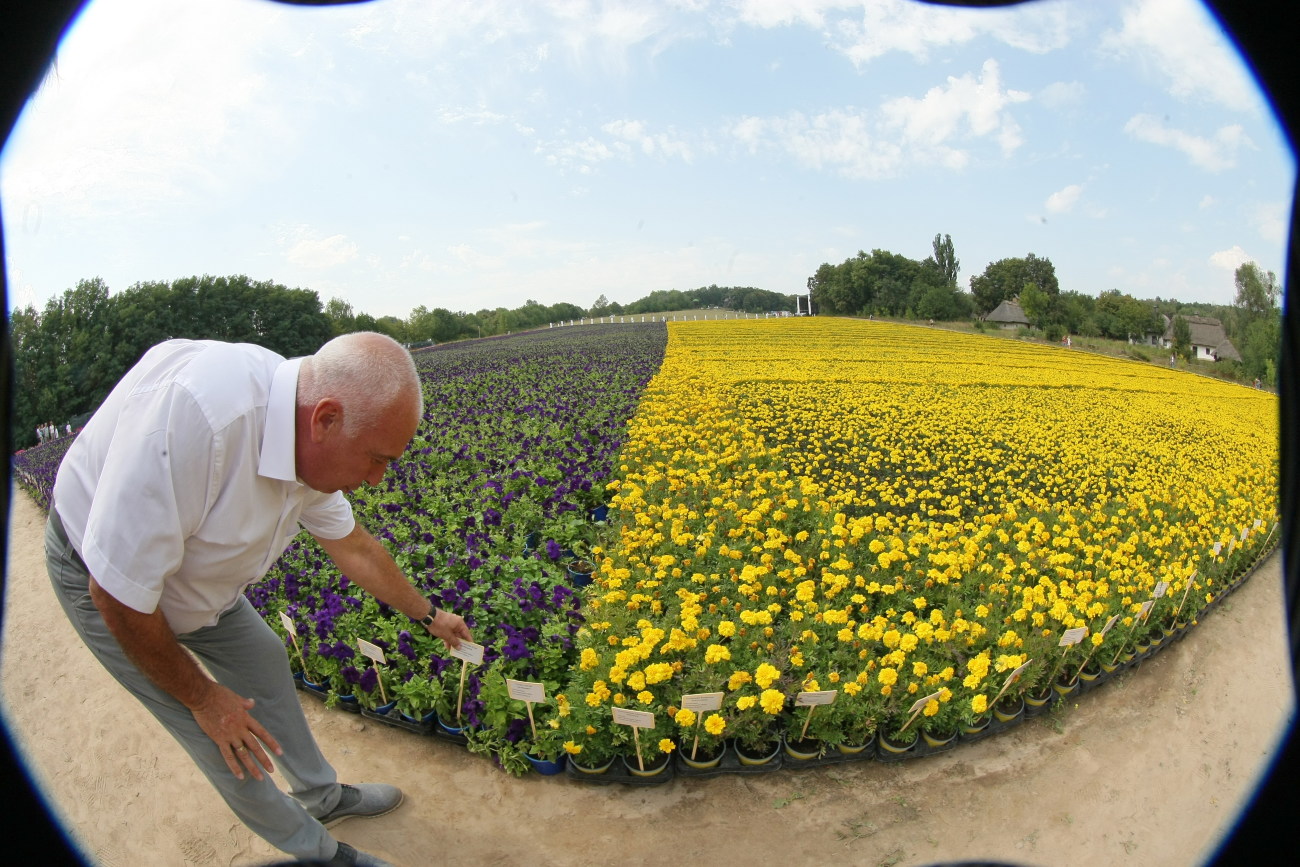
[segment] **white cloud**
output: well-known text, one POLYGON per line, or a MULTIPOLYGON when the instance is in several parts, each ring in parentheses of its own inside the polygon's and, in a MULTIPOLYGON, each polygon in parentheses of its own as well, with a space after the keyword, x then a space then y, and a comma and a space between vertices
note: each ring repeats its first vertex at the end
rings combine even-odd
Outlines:
POLYGON ((809 2, 809 0, 739 0, 735 4, 739 20, 744 24, 765 29, 781 26, 787 26, 798 23, 820 29, 825 22, 821 9, 845 5, 839 2, 809 2))
POLYGON ((1066 213, 1072 210, 1080 197, 1083 189, 1081 185, 1073 184, 1053 193, 1046 199, 1045 208, 1048 213, 1066 213))
POLYGON ((831 43, 859 66, 895 50, 925 60, 932 49, 967 43, 986 36, 1024 51, 1042 54, 1068 44, 1075 23, 1069 13, 1079 7, 1074 3, 1047 0, 1007 9, 960 9, 940 7, 911 0, 882 0, 861 4, 861 19, 835 22, 829 27, 831 43))
POLYGON ((315 268, 327 268, 347 263, 357 258, 359 249, 357 244, 347 239, 345 235, 337 234, 321 239, 303 239, 292 245, 286 253, 286 259, 296 265, 315 268))
POLYGON ((901 129, 906 144, 930 151, 929 157, 945 164, 965 164, 967 157, 965 153, 949 147, 949 141, 970 136, 980 138, 994 135, 1006 156, 1022 144, 1020 129, 1007 109, 1012 104, 1029 100, 1028 93, 1002 88, 998 62, 991 59, 984 62, 978 81, 968 73, 960 78, 948 77, 946 86, 932 87, 920 100, 904 97, 886 103, 881 109, 888 125, 901 129))
POLYGON ((1121 30, 1103 36, 1102 48, 1122 57, 1132 57, 1143 63, 1152 63, 1157 73, 1164 78, 1170 93, 1182 99, 1206 99, 1236 110, 1255 109, 1260 103, 1258 92, 1244 64, 1218 26, 1200 3, 1193 0, 1141 0, 1123 11, 1121 30))
POLYGON ((1288 204, 1284 202, 1260 203, 1254 207, 1249 217, 1250 222, 1262 239, 1274 243, 1283 244, 1288 236, 1289 228, 1288 204))
POLYGON ((1050 108, 1068 108, 1082 104, 1086 95, 1086 88, 1082 83, 1075 81, 1069 82, 1055 82, 1046 86, 1037 94, 1036 101, 1050 108))
POLYGON ((1237 153, 1243 146, 1254 146, 1241 126, 1235 124, 1222 127, 1215 132, 1212 138, 1206 138, 1167 126, 1163 121, 1151 115, 1135 115, 1125 126, 1125 131, 1140 141, 1173 148, 1183 153, 1193 164, 1214 173, 1235 166, 1237 153))
POLYGON ((1217 203, 1213 196, 1206 194, 1201 200, 1198 205, 1199 209, 1204 210, 1212 207, 1217 203))
POLYGON ((984 63, 978 80, 969 74, 958 78, 949 76, 945 85, 933 87, 920 98, 903 97, 885 102, 875 116, 859 108, 834 109, 809 116, 797 111, 781 117, 744 116, 730 124, 724 134, 752 153, 770 149, 789 154, 806 168, 832 170, 852 179, 870 179, 894 176, 910 165, 939 166, 958 171, 971 161, 970 145, 983 139, 996 141, 1004 157, 1021 145, 1020 128, 1007 110, 1009 105, 1029 99, 1028 94, 1003 88, 996 60, 984 63))
POLYGON ((1235 272, 1238 267, 1253 259, 1239 245, 1235 245, 1229 249, 1216 252, 1209 257, 1210 264, 1230 272, 1235 272))
POLYGON ((691 146, 684 140, 676 137, 670 133, 660 133, 652 134, 647 131, 644 123, 638 121, 620 120, 607 123, 601 127, 604 132, 636 145, 648 156, 658 156, 668 158, 677 158, 689 163, 694 159, 691 146))

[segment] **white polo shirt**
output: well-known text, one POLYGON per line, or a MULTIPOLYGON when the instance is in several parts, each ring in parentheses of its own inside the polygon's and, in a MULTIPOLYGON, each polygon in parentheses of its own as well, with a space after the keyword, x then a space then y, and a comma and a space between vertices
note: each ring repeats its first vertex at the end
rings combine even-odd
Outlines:
POLYGON ((64 457, 54 485, 54 504, 71 543, 98 584, 123 604, 145 614, 161 608, 176 635, 214 624, 221 613, 233 606, 245 587, 264 576, 302 526, 323 539, 343 538, 355 527, 351 507, 341 493, 321 494, 298 481, 295 463, 295 398, 300 359, 288 360, 259 346, 208 341, 171 340, 151 348, 114 388, 64 457))

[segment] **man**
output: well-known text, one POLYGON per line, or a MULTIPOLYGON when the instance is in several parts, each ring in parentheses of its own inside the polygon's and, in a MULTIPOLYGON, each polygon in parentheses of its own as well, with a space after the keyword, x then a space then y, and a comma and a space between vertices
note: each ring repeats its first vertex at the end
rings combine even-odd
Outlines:
POLYGON ((383 335, 358 332, 331 340, 312 357, 289 360, 258 346, 172 339, 153 348, 119 382, 70 448, 58 472, 46 534, 47 565, 59 600, 83 640, 109 672, 144 704, 185 749, 245 825, 295 858, 337 864, 383 865, 383 861, 334 840, 325 828, 349 817, 380 815, 398 807, 402 794, 384 784, 341 785, 313 739, 296 696, 284 646, 241 593, 247 585, 263 577, 302 525, 352 581, 453 647, 472 636, 461 617, 435 608, 411 585, 382 546, 356 522, 343 492, 380 481, 387 466, 404 452, 423 414, 419 378, 407 350, 383 335), (275 753, 292 795, 285 795, 266 775, 276 770, 269 753, 275 753))

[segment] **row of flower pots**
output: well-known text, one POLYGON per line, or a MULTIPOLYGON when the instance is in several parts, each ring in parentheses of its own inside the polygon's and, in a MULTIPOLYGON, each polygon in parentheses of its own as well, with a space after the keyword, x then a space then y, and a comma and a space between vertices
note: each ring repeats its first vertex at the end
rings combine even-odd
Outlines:
MULTIPOLYGON (((1181 640, 1197 621, 1186 621, 1173 624, 1111 659, 1093 660, 1081 670, 1066 667, 1049 688, 1030 695, 1004 697, 985 715, 952 732, 933 732, 920 725, 907 727, 903 734, 878 732, 862 744, 827 744, 814 740, 798 740, 776 728, 764 749, 752 752, 734 740, 727 740, 710 755, 687 744, 674 744, 669 750, 653 749, 653 758, 626 756, 604 762, 598 767, 585 767, 576 756, 527 757, 532 769, 543 775, 565 774, 570 779, 599 784, 656 785, 677 777, 710 777, 727 774, 751 774, 868 760, 894 762, 946 752, 961 743, 975 742, 1048 712, 1060 700, 1091 691, 1129 669, 1141 665, 1149 656, 1181 640)), ((466 732, 430 711, 418 719, 399 712, 395 702, 373 708, 363 707, 354 696, 337 695, 331 700, 329 687, 308 682, 297 672, 294 680, 303 691, 345 710, 394 727, 464 745, 468 740, 466 732)), ((1244 582, 1269 552, 1264 551, 1200 611, 1203 617, 1244 582)))

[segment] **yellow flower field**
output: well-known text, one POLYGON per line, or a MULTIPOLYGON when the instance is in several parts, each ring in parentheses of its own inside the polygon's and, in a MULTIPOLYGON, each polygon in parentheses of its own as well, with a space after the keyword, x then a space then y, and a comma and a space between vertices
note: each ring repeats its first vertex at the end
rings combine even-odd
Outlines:
POLYGON ((1277 513, 1277 403, 1272 394, 1153 366, 1014 341, 878 322, 814 318, 671 324, 665 359, 632 420, 618 479, 610 484, 618 536, 606 548, 590 595, 580 669, 570 687, 573 744, 597 755, 617 752, 627 732, 607 724, 610 706, 654 711, 657 737, 677 734, 672 723, 683 694, 722 692, 725 699, 708 733, 760 745, 778 727, 835 744, 910 725, 943 730, 981 718, 1000 694, 1030 694, 1092 662, 1111 666, 1133 645, 1191 619, 1273 536, 1277 513), (825 709, 791 708, 797 693, 835 691, 825 709), (1080 644, 1059 646, 1071 628, 1080 644))

